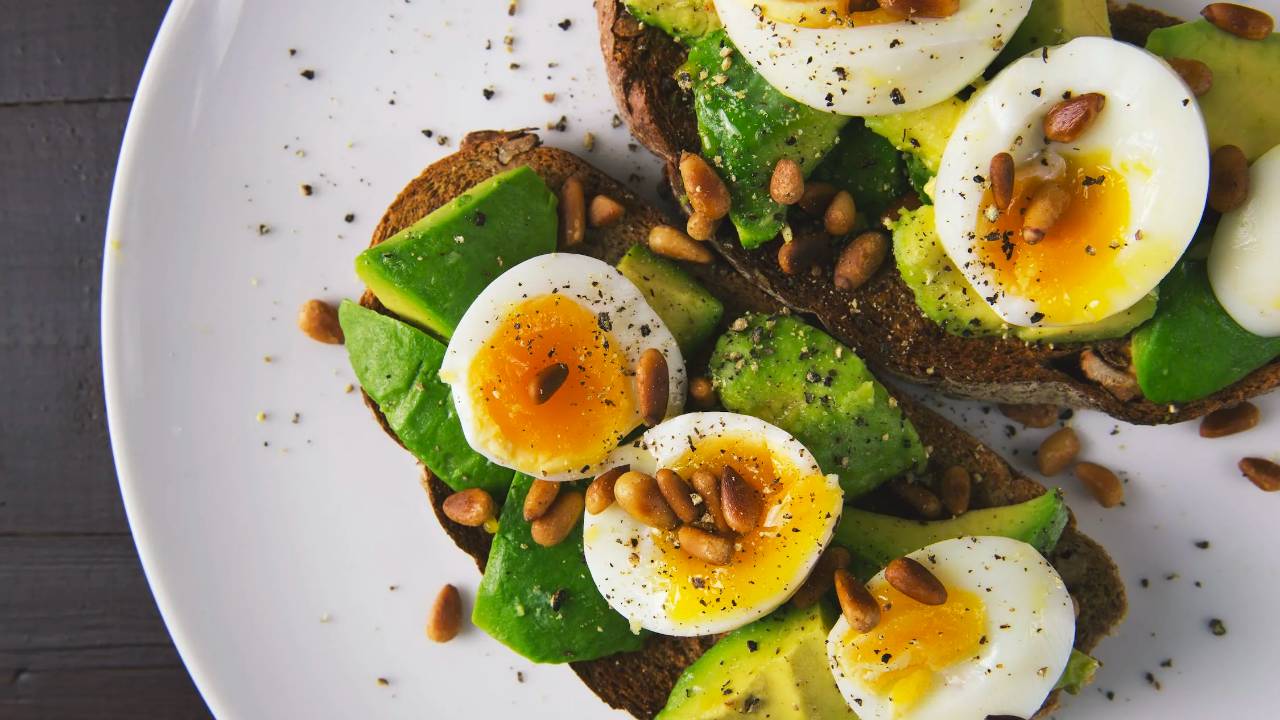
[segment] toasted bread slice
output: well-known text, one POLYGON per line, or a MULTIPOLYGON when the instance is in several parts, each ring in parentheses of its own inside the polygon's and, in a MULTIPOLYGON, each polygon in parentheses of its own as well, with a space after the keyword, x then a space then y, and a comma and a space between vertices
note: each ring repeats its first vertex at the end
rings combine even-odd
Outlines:
MULTIPOLYGON (((912 294, 890 261, 867 283, 853 292, 834 289, 830 270, 818 276, 783 274, 777 262, 778 239, 753 252, 742 249, 730 224, 726 222, 716 241, 724 257, 743 274, 793 310, 812 313, 838 338, 855 348, 875 369, 957 396, 1017 404, 1041 403, 1101 410, 1114 417, 1138 424, 1180 423, 1280 387, 1280 360, 1274 361, 1231 386, 1198 401, 1176 405, 1155 404, 1140 397, 1124 400, 1083 374, 1080 357, 1086 349, 1122 365, 1128 364, 1128 338, 1091 343, 1029 344, 1015 338, 965 338, 948 333, 921 313, 912 294)), ((643 26, 627 12, 620 0, 601 0, 596 4, 605 64, 619 110, 635 137, 667 163, 667 176, 677 196, 684 193, 676 167, 681 151, 700 151, 691 99, 671 79, 686 57, 685 49, 657 28, 643 26)), ((1111 6, 1116 37, 1141 43, 1152 29, 1179 22, 1152 10, 1111 6)))
MULTIPOLYGON (((468 134, 457 153, 432 164, 405 188, 388 209, 372 236, 375 246, 484 179, 515 166, 528 165, 555 190, 571 175, 582 179, 588 198, 602 193, 624 204, 627 215, 612 227, 589 230, 586 242, 573 250, 615 263, 631 245, 645 242, 650 228, 670 221, 623 186, 567 151, 541 146, 537 136, 523 132, 484 132, 468 134)), ((713 643, 715 638, 677 638, 653 635, 643 650, 572 665, 576 673, 602 700, 639 718, 652 718, 664 705, 679 674, 713 643)), ((994 452, 926 408, 904 396, 898 396, 901 406, 915 425, 923 442, 931 448, 930 464, 933 471, 959 464, 983 481, 974 487, 973 507, 999 506, 1020 502, 1042 494, 1046 489, 1017 472, 994 452)), ((1072 520, 1051 558, 1080 606, 1075 647, 1088 652, 1120 622, 1126 610, 1125 589, 1114 564, 1103 549, 1076 529, 1072 520)), ((708 287, 714 287, 726 307, 725 323, 747 311, 778 312, 783 307, 722 263, 686 268, 708 287)), ((492 541, 485 531, 452 523, 442 512, 442 502, 451 490, 424 467, 422 481, 438 519, 451 538, 483 568, 492 541)), ((367 290, 360 303, 381 312, 387 312, 367 290)), ((365 400, 389 435, 395 438, 374 403, 366 395, 365 400)), ((1047 700, 1044 713, 1056 706, 1056 694, 1047 700)))

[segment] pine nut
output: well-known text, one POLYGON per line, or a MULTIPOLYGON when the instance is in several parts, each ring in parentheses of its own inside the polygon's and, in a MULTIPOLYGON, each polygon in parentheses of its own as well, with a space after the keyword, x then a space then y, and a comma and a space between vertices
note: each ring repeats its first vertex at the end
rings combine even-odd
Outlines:
POLYGON ((1249 457, 1241 460, 1238 466, 1243 475, 1251 481, 1258 488, 1267 492, 1274 492, 1280 489, 1280 464, 1261 458, 1249 457))
POLYGON ((536 405, 540 405, 550 400, 567 379, 569 368, 565 363, 557 362, 542 369, 532 378, 527 387, 530 400, 536 405))
POLYGON ((1222 214, 1240 207, 1248 198, 1250 187, 1248 160, 1241 149, 1234 145, 1225 145, 1212 152, 1211 161, 1208 200, 1210 207, 1222 214))
POLYGON ((1037 462, 1040 473, 1046 476, 1055 476, 1064 470, 1074 459, 1081 448, 1077 434, 1070 426, 1060 429, 1047 437, 1041 444, 1038 451, 1037 462))
POLYGON ((903 479, 897 479, 890 483, 890 490, 902 501, 906 504, 920 517, 927 520, 935 520, 942 517, 943 510, 941 502, 935 493, 921 484, 907 481, 903 479))
POLYGON ((461 599, 457 588, 451 584, 446 584, 441 588, 434 601, 428 616, 426 628, 426 634, 429 639, 438 643, 445 643, 456 637, 461 628, 462 613, 461 606, 461 599))
POLYGON ((588 221, 591 227, 600 228, 611 226, 620 220, 625 214, 625 207, 614 199, 605 195, 597 195, 592 198, 588 208, 588 221))
POLYGON ((711 251, 701 243, 693 239, 676 228, 665 225, 657 225, 650 230, 648 238, 648 245, 653 252, 669 258, 702 264, 710 264, 713 258, 711 251))
POLYGON ((952 516, 958 516, 963 514, 968 510, 971 498, 972 484, 970 474, 963 466, 952 466, 945 471, 941 479, 939 497, 942 504, 952 516))
POLYGON ((1195 59, 1187 58, 1170 57, 1165 60, 1181 77, 1195 96, 1199 97, 1204 95, 1211 90, 1213 82, 1213 73, 1210 67, 1203 62, 1195 59))
POLYGON ((800 165, 792 158, 781 158, 776 164, 771 177, 769 186, 770 196, 775 202, 784 205, 792 205, 798 203, 804 195, 804 178, 800 165))
POLYGON ((1274 22, 1270 15, 1257 9, 1232 3, 1217 2, 1206 5, 1201 11, 1201 15, 1216 27, 1241 38, 1258 41, 1267 39, 1273 31, 1274 22))
POLYGON ((627 471, 617 479, 614 486, 614 497, 619 506, 635 519, 643 524, 663 530, 673 529, 679 524, 678 519, 663 497, 655 478, 639 471, 627 471))
POLYGON ((532 539, 541 546, 550 547, 557 545, 565 539, 577 525, 583 514, 584 503, 583 494, 575 490, 561 492, 547 512, 531 523, 531 531, 532 539))
POLYGON ((858 633, 867 633, 879 624, 881 617, 881 609, 878 601, 873 597, 864 584, 859 581, 846 569, 839 569, 834 572, 834 585, 842 614, 851 627, 858 633))
POLYGON ((1041 241, 1071 203, 1071 194, 1057 182, 1044 182, 1033 194, 1024 214, 1023 239, 1028 245, 1033 245, 1041 241))
POLYGON ((718 220, 726 216, 730 209, 731 199, 727 188, 715 170, 700 155, 683 152, 679 162, 679 168, 686 194, 694 211, 705 215, 714 220, 718 220))
POLYGON ((916 17, 939 18, 948 17, 955 14, 959 8, 959 0, 879 0, 880 8, 896 14, 916 17))
POLYGON ((685 525, 678 528, 677 537, 683 550, 691 556, 715 565, 727 565, 731 560, 734 548, 733 542, 726 538, 690 525, 685 525))
POLYGON ((680 475, 673 471, 665 468, 657 471, 655 478, 660 492, 677 517, 684 523, 691 523, 697 520, 700 514, 691 499, 692 490, 680 475))
POLYGON ((843 250, 838 259, 834 273, 835 288, 846 291, 853 291, 865 284, 878 270, 888 255, 889 241, 886 234, 877 230, 870 230, 860 234, 843 250))
POLYGON ((701 242, 709 240, 714 237, 721 221, 712 219, 708 216, 702 213, 694 212, 689 217, 686 223, 686 231, 691 239, 701 242))
POLYGON ((903 557, 891 561, 884 571, 884 577, 891 586, 911 599, 926 605, 944 605, 948 597, 946 589, 936 576, 923 565, 911 558, 903 557))
POLYGON ((852 231, 856 220, 856 207, 853 197, 849 192, 841 190, 836 193, 824 214, 824 227, 827 233, 834 236, 839 236, 847 234, 852 231))
POLYGON ((820 263, 827 249, 825 239, 816 234, 807 232, 795 233, 791 240, 783 243, 779 246, 777 258, 780 267, 785 275, 795 275, 808 272, 820 263))
POLYGON ((1086 350, 1081 353, 1080 359, 1081 371, 1089 379, 1097 383, 1118 399, 1125 402, 1139 396, 1141 392, 1136 379, 1130 372, 1113 367, 1092 350, 1086 350))
POLYGON ((741 535, 751 531, 758 525, 762 515, 763 503, 758 490, 745 481, 732 467, 727 465, 722 468, 720 478, 720 498, 725 520, 731 529, 741 535))
POLYGON ((1029 404, 1023 405, 999 404, 999 411, 1008 418, 1020 423, 1025 427, 1039 429, 1046 428, 1054 424, 1058 419, 1060 410, 1056 406, 1044 404, 1029 404))
POLYGON ((1211 413, 1204 417, 1199 428, 1200 436, 1206 438, 1219 438, 1250 430, 1260 422, 1260 412, 1257 406, 1246 401, 1229 408, 1222 408, 1211 413))
POLYGON ((586 490, 585 505, 587 512, 596 515, 609 508, 615 501, 614 487, 617 480, 620 476, 629 470, 629 465, 622 465, 604 472, 595 478, 586 490))
POLYGON ((560 490, 560 483, 540 479, 536 479, 532 483, 524 501, 522 509, 524 520, 531 522, 545 515, 557 498, 560 490))
POLYGON ((713 383, 709 378, 703 377, 695 377, 689 383, 689 393, 691 404, 700 409, 707 409, 715 406, 717 402, 716 392, 713 383))
POLYGON ((297 325, 302 332, 315 341, 327 344, 343 344, 345 339, 343 331, 339 322, 337 310, 333 305, 318 299, 307 300, 300 308, 297 317, 297 325))
POLYGON ((1085 93, 1056 103, 1047 113, 1043 122, 1043 132, 1048 140, 1064 143, 1074 142, 1088 129, 1105 106, 1105 96, 1098 93, 1085 93))
POLYGON ((989 168, 989 177, 993 201, 1001 213, 1008 212, 1013 200, 1015 170, 1012 156, 1006 152, 1002 152, 993 156, 989 168))
POLYGON ((817 603, 826 592, 832 588, 835 571, 846 568, 852 563, 852 557, 848 550, 838 545, 830 545, 822 554, 805 581, 791 598, 792 604, 801 609, 807 609, 817 603))
POLYGON ((829 183, 818 181, 809 181, 804 184, 804 191, 798 203, 800 208, 809 215, 815 217, 822 216, 837 192, 837 188, 829 183))
POLYGON ((725 519, 719 486, 720 482, 716 475, 706 470, 697 470, 690 476, 690 482, 703 501, 703 507, 711 519, 718 532, 727 534, 733 531, 725 519))
POLYGON ((566 248, 575 246, 583 242, 585 235, 586 212, 584 187, 581 179, 576 176, 571 176, 562 184, 559 201, 560 233, 561 246, 566 248))
POLYGON ((494 500, 488 492, 479 488, 472 488, 453 493, 446 498, 442 504, 442 509, 445 515, 453 522, 470 527, 478 527, 495 517, 496 507, 494 500))
POLYGON ((649 348, 642 353, 637 368, 636 378, 637 386, 637 401, 642 420, 647 426, 653 426, 661 422, 666 415, 670 389, 670 381, 667 361, 662 352, 655 348, 649 348))
POLYGON ((1122 503, 1124 499, 1124 491, 1123 484, 1115 473, 1103 466, 1088 462, 1081 462, 1076 465, 1075 472, 1076 476, 1085 486, 1101 506, 1105 508, 1112 508, 1122 503))

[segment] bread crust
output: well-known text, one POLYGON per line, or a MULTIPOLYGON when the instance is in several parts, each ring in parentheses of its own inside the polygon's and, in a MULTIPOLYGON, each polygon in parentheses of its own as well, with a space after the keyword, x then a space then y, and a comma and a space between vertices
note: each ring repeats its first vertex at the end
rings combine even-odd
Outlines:
MULTIPOLYGON (((821 275, 786 276, 776 262, 778 239, 753 252, 742 249, 729 223, 725 223, 715 243, 728 262, 788 308, 816 316, 831 333, 858 351, 878 372, 921 384, 948 395, 1013 404, 1045 404, 1102 410, 1113 417, 1137 424, 1166 424, 1190 420, 1280 387, 1280 358, 1207 398, 1184 404, 1155 404, 1140 396, 1124 401, 1081 373, 1079 355, 1090 348, 1105 358, 1128 358, 1128 337, 1091 343, 1029 344, 1015 338, 965 338, 948 333, 921 313, 910 289, 889 262, 867 283, 852 293, 834 288, 829 267, 821 275)), ((700 150, 690 96, 665 84, 685 60, 686 49, 657 28, 640 28, 619 0, 598 0, 596 7, 605 64, 619 113, 637 138, 666 163, 668 179, 677 197, 683 192, 676 166, 680 152, 700 150)), ((1143 40, 1152 29, 1178 21, 1151 10, 1110 5, 1117 36, 1134 42, 1143 40)))
MULTIPOLYGON (((646 239, 649 227, 669 220, 626 188, 569 152, 541 146, 537 136, 523 131, 506 132, 484 131, 467 135, 459 151, 431 165, 399 194, 376 227, 370 246, 380 243, 480 181, 513 167, 527 164, 555 190, 571 175, 582 179, 588 197, 604 193, 626 207, 625 219, 610 228, 589 230, 586 242, 575 250, 615 263, 630 246, 646 239)), ((602 700, 639 718, 651 718, 662 709, 679 674, 714 642, 715 637, 681 638, 652 635, 642 650, 590 661, 571 663, 575 672, 602 700)), ((978 479, 972 496, 972 507, 991 507, 1021 502, 1046 492, 1044 487, 1017 472, 996 453, 910 398, 899 395, 897 399, 930 450, 931 471, 960 464, 978 479)), ((1075 646, 1087 653, 1121 621, 1127 608, 1123 582, 1106 551, 1078 531, 1072 519, 1051 559, 1081 607, 1075 646)), ((778 312, 783 307, 720 262, 707 266, 686 266, 693 276, 716 290, 726 306, 725 324, 747 311, 778 312)), ((427 468, 423 468, 421 481, 439 522, 451 539, 483 569, 492 539, 483 529, 462 526, 446 518, 441 505, 451 490, 427 468)), ((390 438, 399 442, 372 401, 365 395, 366 403, 390 438)), ((367 289, 360 304, 380 312, 388 312, 367 289)), ((1047 700, 1041 715, 1057 706, 1057 693, 1047 700)))

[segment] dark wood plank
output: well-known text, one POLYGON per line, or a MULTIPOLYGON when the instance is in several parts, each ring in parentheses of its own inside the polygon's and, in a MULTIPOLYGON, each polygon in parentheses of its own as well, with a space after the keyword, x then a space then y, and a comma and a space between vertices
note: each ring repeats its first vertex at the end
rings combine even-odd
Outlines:
POLYGON ((0 104, 129 97, 133 94, 140 72, 169 0, 0 0, 0 71, 0 104))

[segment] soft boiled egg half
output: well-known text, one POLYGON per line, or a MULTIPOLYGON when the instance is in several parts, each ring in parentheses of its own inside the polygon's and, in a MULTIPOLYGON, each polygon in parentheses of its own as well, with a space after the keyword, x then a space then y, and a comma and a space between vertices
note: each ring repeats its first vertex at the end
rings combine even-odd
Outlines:
POLYGON ((982 536, 944 540, 907 555, 923 565, 946 587, 947 599, 942 605, 925 605, 895 589, 880 572, 866 586, 882 607, 880 623, 867 633, 858 633, 842 616, 829 634, 827 646, 830 665, 841 693, 862 720, 981 720, 995 716, 1033 717, 1056 684, 1071 654, 1076 631, 1072 600, 1059 574, 1032 546, 1011 538, 982 536))
POLYGON ((924 108, 952 96, 978 77, 1010 39, 1030 9, 1031 0, 959 0, 953 14, 945 17, 906 16, 882 9, 859 11, 851 9, 851 0, 715 0, 716 10, 733 44, 773 87, 796 101, 826 112, 855 116, 883 115, 924 108))
POLYGON ((1208 188, 1209 155, 1204 122, 1190 90, 1166 63, 1140 48, 1108 38, 1082 37, 1057 47, 1043 49, 1011 64, 971 99, 945 149, 935 187, 936 227, 946 252, 977 292, 1007 323, 1019 326, 1072 326, 1096 322, 1129 308, 1155 288, 1184 252, 1200 222, 1208 188), (1092 92, 1106 99, 1092 123, 1073 142, 1048 142, 1042 123, 1056 103, 1092 92), (1045 183, 1056 183, 1068 203, 1041 240, 1026 242, 1022 233, 1032 199, 1045 183), (994 203, 989 175, 994 155, 1011 154, 1016 169, 1012 204, 1004 212, 994 203))
POLYGON ((1223 214, 1216 231, 1208 260, 1208 274, 1215 296, 1232 318, 1242 327, 1252 333, 1264 337, 1280 337, 1280 280, 1276 279, 1280 266, 1280 226, 1280 146, 1276 146, 1256 160, 1249 170, 1250 195, 1242 206, 1223 214))
MULTIPOLYGON (((729 631, 762 617, 786 602, 804 581, 829 542, 842 509, 843 495, 835 475, 823 475, 809 451, 788 433, 758 418, 731 413, 713 412, 686 414, 649 429, 637 442, 619 449, 612 462, 652 476, 660 467, 672 470, 687 480, 699 469, 718 475, 726 465, 757 491, 762 500, 759 525, 739 535, 726 534, 734 544, 728 563, 714 564, 694 557, 678 544, 677 533, 651 527, 636 520, 616 502, 599 514, 586 514, 584 529, 584 553, 592 578, 611 607, 637 627, 672 636, 695 636, 729 631)), ((694 523, 712 527, 709 512, 694 523)), ((706 508, 699 498, 694 507, 706 508)))
POLYGON ((453 401, 468 444, 493 462, 538 478, 557 480, 580 478, 597 472, 620 441, 641 424, 636 373, 642 353, 654 348, 663 354, 668 371, 667 417, 681 412, 687 383, 682 356, 673 336, 636 287, 611 265, 587 256, 560 253, 538 256, 515 266, 494 280, 464 313, 448 346, 439 374, 450 385, 453 401), (560 382, 550 395, 535 392, 540 377, 553 374, 560 382))

